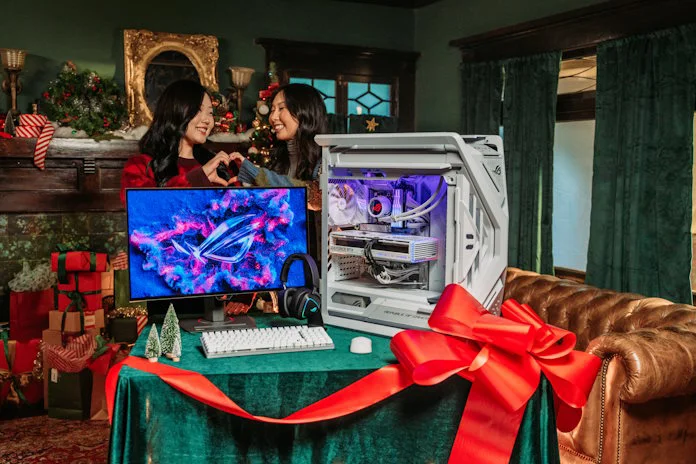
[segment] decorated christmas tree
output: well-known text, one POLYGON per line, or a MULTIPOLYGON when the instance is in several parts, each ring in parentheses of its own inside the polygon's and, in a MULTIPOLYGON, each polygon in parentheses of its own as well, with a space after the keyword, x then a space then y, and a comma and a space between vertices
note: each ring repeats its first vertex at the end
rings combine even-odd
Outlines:
POLYGON ((161 338, 161 343, 162 353, 166 355, 169 358, 180 357, 181 345, 181 337, 178 318, 172 304, 170 304, 164 319, 160 336, 161 338), (178 355, 174 356, 174 348, 178 343, 178 355))
POLYGON ((229 95, 225 95, 219 92, 210 92, 213 107, 214 125, 212 133, 243 133, 246 129, 246 125, 240 122, 237 110, 233 111, 230 107, 231 100, 229 95))
POLYGON ((145 349, 145 355, 147 359, 151 362, 156 362, 159 360, 157 358, 162 354, 161 349, 160 342, 157 330, 155 324, 153 324, 150 330, 145 349))
POLYGON ((269 165, 271 161, 271 149, 273 148, 274 138, 269 120, 271 102, 269 101, 272 94, 278 86, 277 80, 271 79, 272 83, 267 88, 259 92, 259 99, 256 106, 256 116, 252 124, 254 130, 251 136, 251 146, 248 151, 248 159, 259 167, 265 167, 269 165))
POLYGON ((113 79, 102 78, 95 72, 87 70, 78 73, 76 66, 68 60, 56 78, 50 82, 48 89, 44 92, 41 107, 51 121, 55 121, 64 126, 69 126, 76 130, 83 130, 90 136, 97 136, 102 135, 109 131, 120 129, 127 117, 127 113, 122 90, 113 79))

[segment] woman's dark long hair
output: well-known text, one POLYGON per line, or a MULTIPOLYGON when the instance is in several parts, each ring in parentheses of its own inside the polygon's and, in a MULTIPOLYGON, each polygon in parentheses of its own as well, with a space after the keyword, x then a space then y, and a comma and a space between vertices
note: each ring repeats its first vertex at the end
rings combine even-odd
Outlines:
MULTIPOLYGON (((314 88, 308 85, 295 83, 282 86, 275 90, 270 100, 271 104, 280 91, 284 93, 285 105, 288 110, 298 121, 298 129, 294 139, 298 150, 299 157, 295 176, 302 180, 311 180, 315 168, 321 156, 321 147, 313 140, 316 135, 326 132, 327 120, 327 113, 321 94, 314 88)), ((289 154, 287 144, 283 141, 277 141, 272 163, 270 168, 278 173, 287 174, 290 166, 289 154)))
MULTIPOLYGON (((204 96, 207 92, 203 86, 194 81, 180 80, 169 85, 158 99, 152 122, 148 130, 141 140, 139 146, 141 152, 152 157, 150 167, 153 171, 155 180, 158 186, 164 186, 168 180, 178 174, 178 162, 180 141, 186 132, 188 125, 200 110, 204 96)), ((203 165, 214 155, 196 144, 193 151, 195 159, 203 165)))

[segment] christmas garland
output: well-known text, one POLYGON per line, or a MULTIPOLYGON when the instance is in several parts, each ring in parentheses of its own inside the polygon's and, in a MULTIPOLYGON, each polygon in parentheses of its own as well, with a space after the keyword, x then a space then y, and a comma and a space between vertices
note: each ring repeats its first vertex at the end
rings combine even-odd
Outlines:
POLYGON ((68 60, 58 75, 56 80, 51 81, 48 88, 43 94, 42 112, 46 114, 50 120, 58 122, 63 126, 69 126, 76 130, 83 130, 90 136, 98 136, 110 131, 120 129, 127 117, 127 113, 122 90, 114 80, 101 78, 96 72, 86 70, 78 73, 76 66, 68 60))

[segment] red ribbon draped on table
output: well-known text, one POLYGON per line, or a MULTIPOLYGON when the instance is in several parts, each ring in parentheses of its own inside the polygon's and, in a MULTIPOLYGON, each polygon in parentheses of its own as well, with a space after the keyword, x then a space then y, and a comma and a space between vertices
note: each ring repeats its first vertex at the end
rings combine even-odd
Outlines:
POLYGON ((392 337, 391 348, 400 363, 383 367, 325 398, 281 419, 253 415, 241 408, 201 374, 131 356, 110 370, 106 382, 109 416, 111 420, 120 367, 125 365, 157 375, 170 386, 203 403, 243 418, 272 423, 297 424, 321 421, 340 417, 368 407, 412 385, 435 385, 456 374, 471 381, 472 385, 450 455, 449 462, 475 462, 479 464, 508 464, 527 403, 536 390, 543 372, 553 386, 558 428, 563 431, 572 430, 577 424, 601 364, 599 357, 573 350, 576 339, 573 333, 544 323, 529 306, 508 299, 502 306, 503 318, 490 314, 461 286, 454 284, 446 287, 429 320, 432 331, 406 330, 392 337))

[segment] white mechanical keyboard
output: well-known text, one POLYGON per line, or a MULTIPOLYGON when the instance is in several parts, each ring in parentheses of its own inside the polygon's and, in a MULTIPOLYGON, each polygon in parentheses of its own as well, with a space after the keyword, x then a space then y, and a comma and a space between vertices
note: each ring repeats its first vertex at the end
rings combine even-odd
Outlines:
POLYGON ((334 343, 323 327, 295 326, 284 326, 282 327, 260 328, 220 331, 211 331, 202 333, 201 341, 206 358, 216 358, 290 352, 334 349, 334 343))

